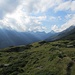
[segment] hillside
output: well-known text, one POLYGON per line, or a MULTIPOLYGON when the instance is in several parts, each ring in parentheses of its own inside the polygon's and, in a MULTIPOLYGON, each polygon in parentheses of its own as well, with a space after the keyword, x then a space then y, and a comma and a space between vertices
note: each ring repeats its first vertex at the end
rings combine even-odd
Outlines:
POLYGON ((34 43, 30 45, 24 46, 11 47, 3 49, 0 50, 0 75, 75 75, 75 40, 72 41, 68 40, 61 40, 59 41, 51 42, 47 42, 43 41, 34 43))
POLYGON ((75 28, 74 28, 66 35, 68 36, 61 38, 64 39, 71 40, 75 40, 75 28))
POLYGON ((61 32, 51 36, 46 39, 46 41, 53 41, 65 39, 68 40, 75 40, 75 26, 72 26, 70 27, 65 30, 61 32))
POLYGON ((13 30, 1 29, 0 30, 0 48, 5 48, 11 46, 25 45, 35 42, 41 40, 32 34, 28 32, 18 32, 13 30))

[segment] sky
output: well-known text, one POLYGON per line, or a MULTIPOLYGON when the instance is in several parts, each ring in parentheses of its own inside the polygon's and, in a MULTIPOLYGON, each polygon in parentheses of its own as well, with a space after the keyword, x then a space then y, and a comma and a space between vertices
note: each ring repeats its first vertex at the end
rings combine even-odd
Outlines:
POLYGON ((75 25, 75 0, 0 0, 0 28, 2 28, 3 30, 3 28, 11 30, 22 31, 20 32, 31 31, 39 31, 43 32, 41 31, 50 32, 52 30, 56 32, 60 32, 70 27, 71 26, 75 25))

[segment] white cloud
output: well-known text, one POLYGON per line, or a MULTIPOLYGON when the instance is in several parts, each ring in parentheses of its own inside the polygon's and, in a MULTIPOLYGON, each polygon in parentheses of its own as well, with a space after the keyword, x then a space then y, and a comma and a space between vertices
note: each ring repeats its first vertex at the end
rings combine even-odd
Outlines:
MULTIPOLYGON (((75 2, 75 1, 70 1, 72 0, 67 1, 61 0, 0 0, 0 27, 4 28, 13 29, 20 31, 33 31, 31 30, 37 31, 41 31, 46 29, 42 24, 45 19, 46 21, 46 16, 44 14, 47 10, 51 9, 56 11, 57 13, 57 11, 68 10, 75 11, 75 6, 74 8, 75 2), (41 14, 39 17, 39 13, 42 13, 42 17, 41 14)), ((61 20, 61 18, 59 15, 57 18, 54 16, 50 17, 50 20, 54 20, 58 19, 61 20)), ((54 26, 53 29, 57 29, 56 32, 58 29, 58 27, 54 26)))
POLYGON ((38 17, 34 16, 31 16, 27 14, 27 13, 22 11, 22 9, 21 11, 22 7, 22 6, 18 8, 20 9, 17 9, 14 13, 10 14, 7 14, 3 20, 0 20, 0 27, 10 29, 14 29, 18 31, 42 31, 46 28, 43 26, 42 25, 42 20, 43 22, 46 18, 46 16, 36 16, 38 17))
POLYGON ((52 30, 56 32, 59 32, 59 29, 57 25, 53 25, 51 29, 52 30))
POLYGON ((52 16, 51 17, 50 15, 49 20, 54 21, 55 20, 56 21, 57 20, 61 20, 61 16, 56 16, 58 17, 52 16))
POLYGON ((61 16, 56 17, 59 19, 57 20, 62 20, 61 16))
POLYGON ((53 20, 55 20, 57 18, 53 16, 49 16, 51 17, 48 19, 53 20))
POLYGON ((67 23, 62 24, 60 28, 59 29, 57 25, 55 25, 53 26, 52 29, 53 30, 57 32, 60 32, 70 27, 71 26, 75 26, 75 14, 73 15, 72 16, 68 21, 65 22, 67 23))
POLYGON ((20 5, 21 1, 19 0, 0 0, 0 19, 2 19, 7 13, 11 13, 16 10, 16 8, 20 5))
POLYGON ((72 19, 69 19, 66 23, 61 26, 61 30, 59 31, 64 30, 69 27, 75 25, 75 14, 70 18, 72 19))
POLYGON ((73 15, 72 14, 68 14, 64 17, 67 19, 70 19, 73 15))
POLYGON ((70 9, 71 7, 71 11, 75 11, 75 1, 72 1, 71 5, 70 9))
MULTIPOLYGON (((3 28, 12 29, 20 31, 42 31, 46 29, 43 25, 42 27, 42 20, 43 22, 46 18, 46 16, 42 15, 44 16, 33 16, 32 17, 31 12, 34 12, 36 9, 38 11, 39 10, 40 6, 39 8, 34 8, 36 7, 35 6, 37 3, 37 7, 39 6, 39 4, 38 6, 39 2, 36 2, 39 0, 35 1, 36 0, 22 0, 22 3, 19 4, 18 2, 20 2, 20 0, 15 0, 18 1, 14 4, 15 1, 11 0, 12 1, 8 0, 7 0, 4 2, 5 1, 1 2, 3 1, 0 2, 4 5, 1 5, 2 9, 1 7, 1 11, 3 15, 2 16, 3 19, 0 20, 0 27, 3 28), (3 10, 4 12, 6 9, 6 13, 4 14, 3 14, 3 10), (9 4, 8 5, 8 6, 5 5, 9 4), (12 12, 14 13, 11 13, 12 12)), ((43 11, 42 9, 41 13, 43 11)))
POLYGON ((56 7, 55 8, 54 10, 57 12, 58 11, 63 11, 61 10, 65 11, 63 10, 69 10, 75 12, 75 1, 72 1, 71 0, 67 1, 65 3, 65 1, 61 3, 56 7))
POLYGON ((28 12, 30 13, 34 12, 33 13, 45 12, 49 9, 52 8, 58 4, 59 4, 63 1, 61 0, 23 0, 23 5, 25 9, 23 10, 28 12))

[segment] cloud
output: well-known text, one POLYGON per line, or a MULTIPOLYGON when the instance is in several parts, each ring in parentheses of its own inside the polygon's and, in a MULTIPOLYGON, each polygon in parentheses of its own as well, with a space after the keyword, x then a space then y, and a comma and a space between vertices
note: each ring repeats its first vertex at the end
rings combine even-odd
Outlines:
POLYGON ((72 14, 68 14, 64 17, 67 19, 70 19, 73 15, 72 14))
POLYGON ((59 29, 57 25, 53 25, 51 29, 52 30, 56 32, 59 32, 59 29))
POLYGON ((48 19, 53 20, 55 20, 57 18, 53 16, 49 16, 51 17, 48 19))
POLYGON ((18 8, 20 9, 17 9, 14 13, 10 14, 7 14, 3 20, 0 20, 0 27, 8 29, 14 29, 12 30, 23 31, 21 32, 26 31, 42 31, 46 29, 43 25, 42 27, 42 20, 43 22, 46 18, 46 16, 31 16, 21 10, 21 7, 18 8))
POLYGON ((72 1, 71 5, 70 9, 71 7, 71 11, 75 11, 75 1, 72 1))
POLYGON ((4 3, 4 0, 2 1, 0 1, 1 6, 0 4, 1 9, 0 7, 0 13, 2 13, 0 16, 1 20, 0 21, 0 28, 13 29, 19 31, 42 31, 46 29, 46 27, 42 26, 42 20, 43 22, 46 18, 46 16, 42 15, 44 16, 38 16, 40 15, 36 16, 32 16, 31 13, 33 13, 36 9, 38 11, 40 7, 38 8, 37 8, 39 5, 38 6, 39 2, 36 2, 39 0, 34 1, 36 0, 22 0, 20 3, 20 0, 14 0, 16 1, 12 0, 6 0, 4 3), (35 6, 37 3, 37 7, 35 6), (5 12, 5 13, 2 12, 6 11, 5 12))
POLYGON ((69 19, 66 23, 61 26, 61 30, 59 31, 64 30, 70 27, 71 26, 75 25, 75 14, 70 18, 72 19, 69 19))
MULTIPOLYGON (((14 29, 18 31, 43 31, 47 29, 45 28, 47 27, 43 26, 43 21, 44 21, 48 18, 45 16, 49 16, 45 14, 47 13, 47 11, 51 9, 52 11, 56 11, 56 12, 60 11, 64 10, 62 11, 66 10, 75 11, 75 6, 74 8, 75 2, 75 1, 67 0, 68 1, 62 0, 0 0, 0 26, 1 28, 14 29), (40 15, 41 14, 43 15, 40 15)), ((57 18, 54 16, 50 17, 50 20, 55 20, 56 22, 56 18, 58 20, 61 20, 61 16, 58 16, 57 18)), ((55 26, 51 29, 56 29, 54 28, 58 29, 59 28, 55 26)))
POLYGON ((16 9, 20 3, 20 0, 0 0, 0 19, 2 19, 7 13, 11 13, 16 10, 16 9))
POLYGON ((57 32, 60 32, 70 27, 71 26, 75 26, 75 14, 73 14, 71 18, 63 24, 62 24, 60 28, 56 25, 53 26, 52 29, 53 30, 57 32))
POLYGON ((49 20, 53 21, 60 20, 61 20, 61 16, 56 16, 58 17, 52 16, 50 16, 49 20))
POLYGON ((55 6, 60 4, 61 2, 62 4, 62 0, 23 0, 23 5, 25 9, 24 11, 26 11, 30 13, 33 13, 31 12, 35 13, 39 13, 40 11, 40 13, 45 12, 51 8, 55 7, 55 6))
POLYGON ((58 11, 62 11, 69 10, 73 12, 75 12, 75 1, 67 0, 69 1, 65 1, 61 3, 56 7, 55 8, 54 10, 57 12, 58 11))

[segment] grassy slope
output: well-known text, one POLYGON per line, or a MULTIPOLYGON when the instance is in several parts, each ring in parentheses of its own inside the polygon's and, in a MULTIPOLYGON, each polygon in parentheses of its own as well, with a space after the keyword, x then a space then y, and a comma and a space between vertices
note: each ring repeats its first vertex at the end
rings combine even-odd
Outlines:
POLYGON ((12 47, 0 50, 0 75, 75 75, 75 41, 63 40, 64 41, 48 42, 44 43, 46 42, 33 43, 32 45, 24 46, 16 47, 12 47))

